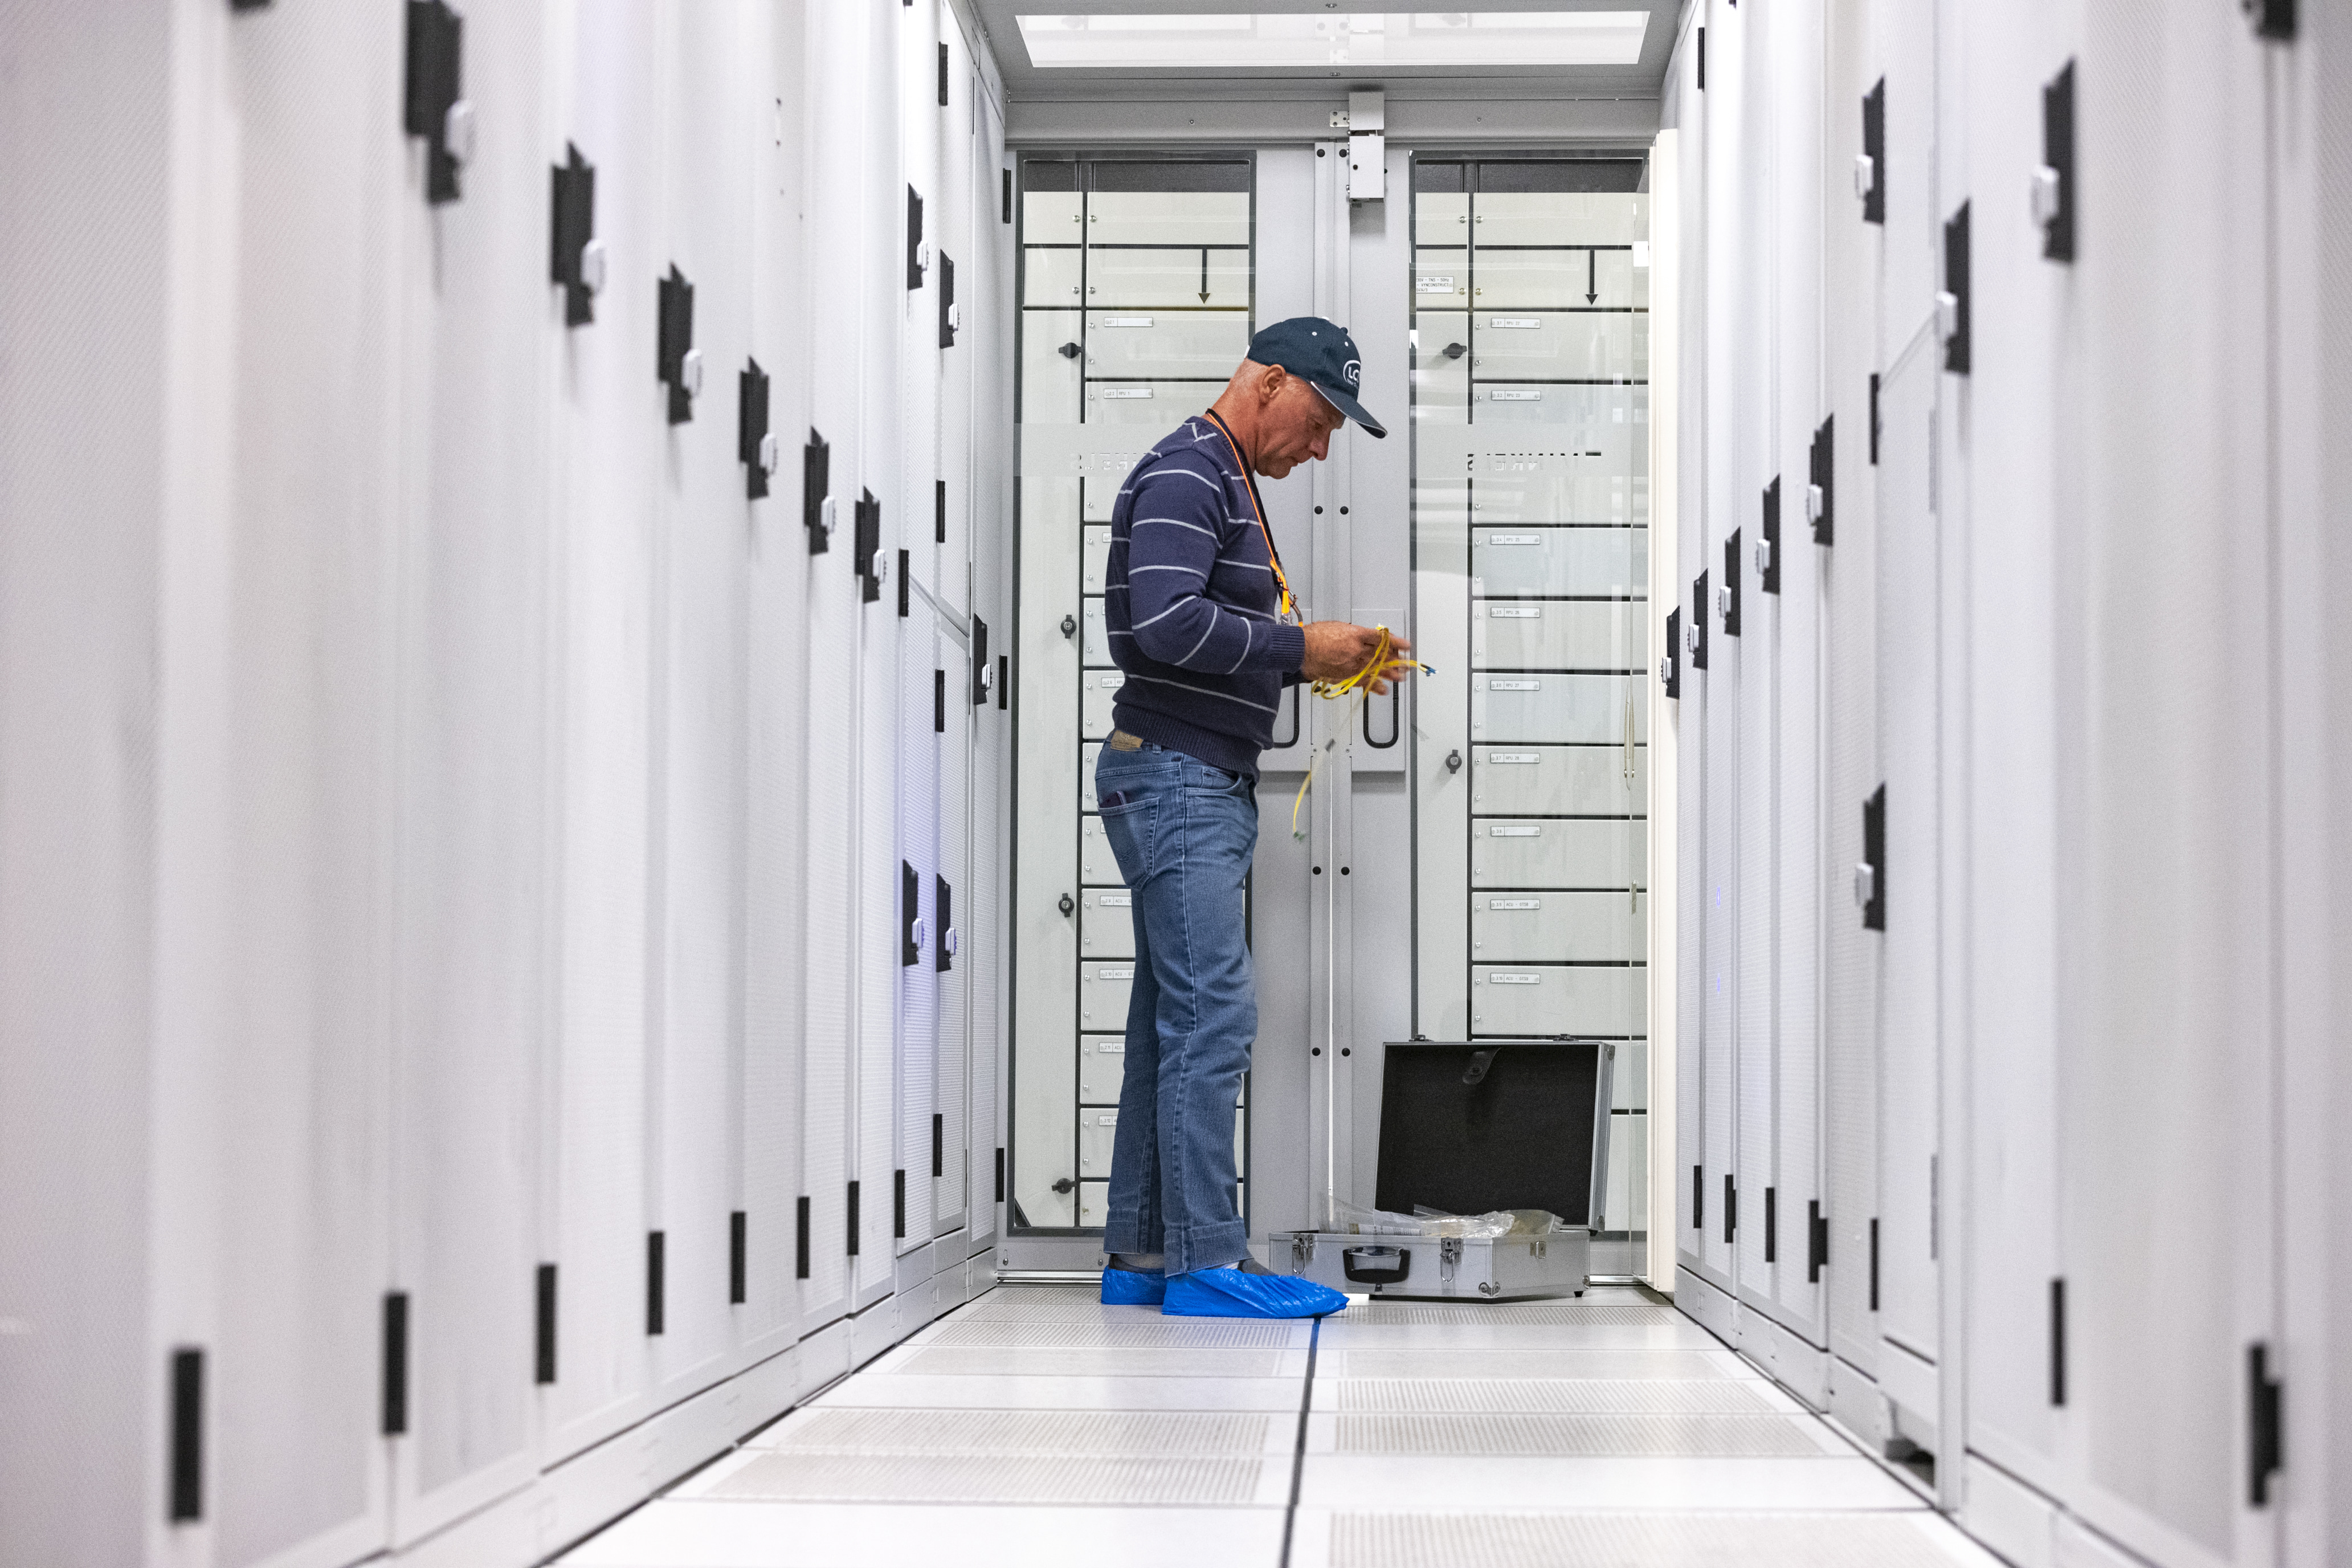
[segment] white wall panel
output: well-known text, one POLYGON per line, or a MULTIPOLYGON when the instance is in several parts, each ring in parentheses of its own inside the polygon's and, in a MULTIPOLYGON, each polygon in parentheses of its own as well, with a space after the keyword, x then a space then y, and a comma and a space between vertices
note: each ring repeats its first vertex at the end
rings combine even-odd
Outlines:
MULTIPOLYGON (((390 1275, 391 1194, 383 1066, 391 1039, 384 932, 391 904, 394 646, 387 447, 394 406, 385 257, 401 218, 399 164, 373 134, 394 18, 310 10, 228 32, 219 67, 236 128, 234 184, 253 197, 223 215, 235 229, 234 300, 222 300, 219 321, 238 323, 233 358, 215 370, 229 381, 228 530, 211 561, 180 553, 181 592, 214 584, 225 623, 214 651, 223 671, 220 795, 198 795, 180 757, 170 758, 171 828, 194 827, 224 850, 165 919, 170 947, 215 955, 217 1015, 184 992, 163 1000, 174 1033, 210 1013, 219 1026, 215 1117, 235 1118, 202 1182, 222 1219, 210 1263, 219 1308, 211 1365, 220 1426, 213 1545, 216 1563, 342 1561, 385 1544, 386 1445, 377 1432, 381 1296, 390 1275), (184 927, 205 903, 209 932, 184 927)), ((182 722, 199 717, 197 671, 175 658, 174 705, 182 722)))
POLYGON ((2246 1347, 2271 1333, 2271 1134, 2275 869, 2271 846, 2276 711, 2267 661, 2248 652, 2276 647, 2266 534, 2247 506, 2266 489, 2262 294, 2244 285, 2260 255, 2263 52, 2234 13, 2085 5, 2082 99, 2084 479, 2079 612, 2061 661, 2080 660, 2082 727, 2063 765, 2090 807, 2064 837, 2067 1015, 2061 1144, 2083 1514, 2137 1551, 2175 1563, 2263 1562, 2270 1520, 2248 1510, 2244 1422, 2209 1415, 2246 1409, 2246 1347), (2202 306, 2170 331, 2149 326, 2185 292, 2202 306))
POLYGON ((906 902, 905 871, 894 868, 898 933, 915 921, 911 945, 902 938, 894 946, 899 1050, 892 1184, 882 1194, 892 1208, 894 1251, 901 1254, 927 1244, 931 1236, 932 1192, 929 1175, 941 1048, 940 952, 943 937, 936 891, 941 875, 941 758, 944 738, 935 730, 934 698, 947 654, 931 605, 910 594, 908 616, 898 622, 900 666, 897 772, 898 843, 902 866, 913 868, 912 903, 906 902))
POLYGON ((813 560, 803 528, 798 451, 809 424, 809 386, 797 367, 807 363, 810 324, 803 254, 807 176, 799 133, 804 109, 806 38, 800 16, 787 8, 756 6, 747 23, 746 53, 769 62, 766 114, 754 93, 749 105, 754 135, 750 352, 770 375, 770 426, 782 458, 766 500, 752 505, 746 607, 746 754, 740 1205, 746 1216, 744 1302, 738 1310, 743 1353, 756 1357, 798 1335, 800 1288, 795 1281, 803 1134, 801 1071, 806 1034, 799 957, 806 940, 806 778, 800 754, 812 705, 803 670, 805 603, 813 560))
POLYGON ((652 1171, 647 1168, 650 960, 645 913, 651 888, 654 584, 663 439, 645 344, 653 342, 659 236, 656 15, 640 5, 583 3, 569 18, 567 72, 551 86, 544 163, 575 145, 596 171, 595 234, 608 253, 608 280, 589 323, 564 329, 562 294, 546 287, 539 309, 555 325, 546 344, 552 404, 547 486, 565 525, 553 534, 557 735, 554 768, 561 868, 557 1030, 549 1073, 547 1185, 539 1261, 557 1267, 557 1379, 543 1395, 544 1457, 555 1459, 601 1439, 643 1413, 651 1384, 644 1289, 652 1171))
POLYGON ((2352 1489, 2302 1479, 2339 1473, 2352 1449, 2352 1392, 2346 1384, 2352 1317, 2340 1252, 2321 1241, 2346 1206, 2346 1166, 2333 1154, 2347 1104, 2346 998, 2352 994, 2352 930, 2347 930, 2346 898, 2352 882, 2346 816, 2331 798, 2333 782, 2347 776, 2346 742, 2352 735, 2352 647, 2345 617, 2327 613, 2327 595, 2347 571, 2347 419, 2352 402, 2346 352, 2352 340, 2345 264, 2352 255, 2352 100, 2317 88, 2326 72, 2341 70, 2352 40, 2340 10, 2306 10, 2302 39, 2266 62, 2278 226, 2274 270, 2277 307, 2269 322, 2278 392, 2278 595, 2281 710, 2291 724, 2282 752, 2280 863, 2283 1214, 2281 1345, 2297 1392, 2288 1404, 2285 1440, 2299 1474, 2282 1478, 2284 1561, 2299 1565, 2330 1562, 2352 1553, 2352 1489))
POLYGON ((894 898, 895 882, 867 885, 858 836, 861 626, 866 616, 854 572, 855 507, 861 493, 861 389, 867 367, 861 353, 862 158, 855 139, 839 133, 862 110, 869 40, 861 17, 820 5, 807 11, 808 105, 803 130, 808 195, 801 252, 811 299, 825 298, 835 307, 810 310, 805 386, 809 425, 829 447, 829 492, 837 521, 824 553, 811 557, 807 575, 803 665, 810 716, 803 753, 806 787, 803 977, 804 1015, 803 1194, 810 1209, 810 1273, 802 1299, 803 1331, 814 1330, 846 1309, 849 1294, 846 1184, 858 1174, 851 1166, 856 1093, 857 969, 866 904, 894 898))
POLYGON ((1880 947, 1881 1174, 1880 1239, 1881 1331, 1928 1363, 1937 1359, 1941 1337, 1937 1289, 1940 1096, 1940 806, 1938 525, 1931 468, 1937 434, 1936 396, 1941 353, 1932 333, 1923 331, 1896 359, 1882 385, 1877 567, 1878 730, 1885 793, 1885 851, 1875 875, 1887 921, 1880 947))
MULTIPOLYGON (((1673 1226, 1678 1264, 1705 1271, 1704 1219, 1710 1125, 1720 1114, 1706 1089, 1711 1056, 1706 1033, 1707 837, 1704 805, 1707 761, 1706 686, 1685 648, 1675 650, 1681 671, 1676 737, 1682 749, 1675 784, 1675 809, 1681 825, 1676 864, 1676 1170, 1673 1226)), ((1656 599, 1681 603, 1684 636, 1708 612, 1690 589, 1705 558, 1707 388, 1707 193, 1711 171, 1707 144, 1708 99, 1698 84, 1694 26, 1685 28, 1674 63, 1679 122, 1680 369, 1676 534, 1677 575, 1654 587, 1656 599)))
MULTIPOLYGON (((1884 366, 1877 329, 1884 236, 1845 192, 1861 144, 1861 100, 1885 69, 1873 6, 1839 4, 1829 12, 1825 81, 1825 144, 1830 196, 1824 210, 1823 298, 1853 305, 1826 312, 1823 335, 1831 412, 1844 438, 1834 443, 1833 542, 1792 546, 1811 559, 1820 592, 1823 782, 1819 820, 1822 825, 1823 1045, 1831 1349, 1866 1373, 1874 1366, 1877 1338, 1874 1250, 1878 1211, 1877 936, 1864 931, 1852 893, 1853 867, 1862 859, 1862 805, 1881 781, 1877 743, 1874 402, 1868 396, 1871 380, 1884 366)), ((1784 530, 1803 512, 1784 515, 1784 530)))
POLYGON ((549 1015, 548 634, 550 516, 545 489, 544 345, 551 326, 545 281, 547 151, 538 122, 547 41, 535 12, 489 9, 467 18, 463 78, 478 110, 477 150, 462 170, 460 200, 426 206, 424 142, 409 138, 398 256, 401 543, 396 561, 401 676, 395 1007, 395 1283, 412 1298, 412 1435, 397 1450, 395 1536, 409 1541, 511 1488, 530 1474, 536 1436, 530 1366, 538 1186, 537 1100, 549 1015))
POLYGON ((2028 5, 1989 9, 1969 38, 1964 100, 1952 109, 1969 121, 1968 184, 1988 197, 1973 203, 1973 369, 1964 390, 1968 469, 1967 773, 1969 1135, 1966 1205, 1950 1237, 1967 1269, 1966 1357, 1969 1445, 2013 1474, 2045 1489, 2056 1486, 2057 1415, 2051 1391, 2052 1281, 2064 1272, 2057 1250, 2058 967, 2063 941, 2057 913, 2062 677, 2057 654, 2060 542, 2080 484, 2079 450, 2061 431, 2065 392, 2080 373, 2080 297, 2073 267, 2042 258, 2042 233, 2025 201, 2004 199, 2042 159, 2042 89, 2080 47, 2076 8, 2028 5))
POLYGON ((1810 1258, 1809 1207, 1823 1196, 1820 1180, 1822 1099, 1819 923, 1823 881, 1820 858, 1820 563, 1804 505, 1811 434, 1827 403, 1822 394, 1821 264, 1825 206, 1822 160, 1823 6, 1809 5, 1779 8, 1769 15, 1769 76, 1779 88, 1772 103, 1776 337, 1770 374, 1778 415, 1769 432, 1764 483, 1779 483, 1778 594, 1764 595, 1749 543, 1748 583, 1776 653, 1773 775, 1775 779, 1773 949, 1775 1188, 1778 1201, 1778 1248, 1770 1288, 1773 1315, 1816 1345, 1826 1343, 1810 1258))
MULTIPOLYGON (((879 601, 858 610, 856 691, 860 710, 857 738, 856 1016, 856 1089, 853 1174, 862 1189, 855 1298, 860 1305, 880 1299, 894 1283, 891 1200, 896 1133, 898 834, 891 785, 898 764, 901 643, 893 582, 879 601)), ((898 106, 888 85, 898 75, 899 16, 885 7, 864 15, 864 88, 849 118, 828 128, 830 138, 856 141, 858 203, 853 288, 864 373, 856 390, 861 451, 850 470, 881 506, 880 550, 895 564, 898 550, 918 537, 917 505, 927 522, 929 497, 908 495, 901 466, 902 334, 916 329, 929 296, 905 288, 906 188, 898 106)))

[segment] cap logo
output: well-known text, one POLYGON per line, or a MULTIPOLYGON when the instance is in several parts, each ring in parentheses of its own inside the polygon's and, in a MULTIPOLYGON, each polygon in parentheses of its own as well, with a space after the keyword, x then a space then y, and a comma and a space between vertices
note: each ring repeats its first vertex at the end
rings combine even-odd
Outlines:
POLYGON ((1360 379, 1360 361, 1350 360, 1342 367, 1342 375, 1351 388, 1359 386, 1360 379))

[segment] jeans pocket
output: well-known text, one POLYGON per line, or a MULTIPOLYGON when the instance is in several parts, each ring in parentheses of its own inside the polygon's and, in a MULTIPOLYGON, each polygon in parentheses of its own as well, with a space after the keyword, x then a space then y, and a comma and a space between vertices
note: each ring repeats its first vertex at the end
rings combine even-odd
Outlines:
POLYGON ((1150 795, 1115 791, 1105 794, 1098 809, 1102 828, 1126 882, 1131 887, 1149 878, 1152 869, 1155 804, 1150 795))

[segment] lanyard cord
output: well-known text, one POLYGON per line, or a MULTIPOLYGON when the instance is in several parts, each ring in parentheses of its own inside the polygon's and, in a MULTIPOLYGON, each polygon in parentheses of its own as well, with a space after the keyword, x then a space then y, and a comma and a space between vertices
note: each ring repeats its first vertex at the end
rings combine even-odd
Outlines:
POLYGON ((1286 623, 1296 624, 1297 605, 1265 519, 1255 482, 1246 461, 1240 453, 1237 441, 1224 421, 1212 410, 1204 411, 1204 416, 1223 435, 1234 457, 1237 469, 1241 474, 1268 553, 1271 569, 1278 589, 1278 606, 1281 617, 1286 623))

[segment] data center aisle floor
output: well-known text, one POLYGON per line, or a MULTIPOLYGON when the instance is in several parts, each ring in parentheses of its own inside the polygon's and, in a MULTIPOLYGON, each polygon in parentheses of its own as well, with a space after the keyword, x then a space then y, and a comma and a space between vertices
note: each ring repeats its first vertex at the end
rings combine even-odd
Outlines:
POLYGON ((1998 1566, 1898 1482, 1687 1318, 1637 1289, 1596 1289, 1573 1303, 1482 1306, 1359 1303, 1321 1325, 1161 1319, 1154 1309, 1100 1307, 1087 1289, 1028 1287, 998 1289, 949 1315, 562 1558, 567 1568, 965 1568, 1072 1563, 1113 1568, 1947 1568, 1998 1566))

